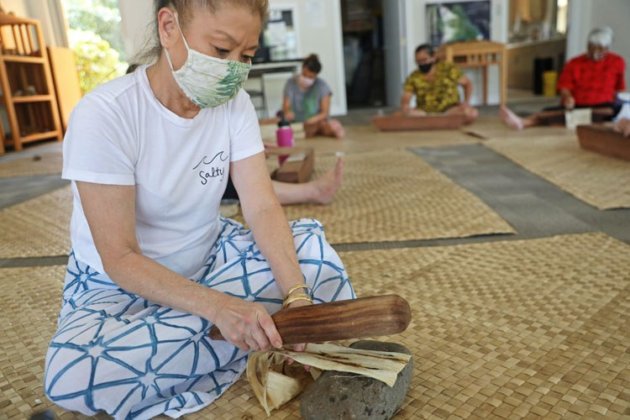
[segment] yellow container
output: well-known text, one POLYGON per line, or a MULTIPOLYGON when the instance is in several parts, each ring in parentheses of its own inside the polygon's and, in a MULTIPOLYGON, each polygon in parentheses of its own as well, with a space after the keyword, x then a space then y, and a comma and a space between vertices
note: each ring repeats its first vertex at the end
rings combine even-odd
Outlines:
POLYGON ((556 89, 558 74, 556 71, 545 71, 543 74, 543 95, 547 97, 552 97, 556 96, 556 89))

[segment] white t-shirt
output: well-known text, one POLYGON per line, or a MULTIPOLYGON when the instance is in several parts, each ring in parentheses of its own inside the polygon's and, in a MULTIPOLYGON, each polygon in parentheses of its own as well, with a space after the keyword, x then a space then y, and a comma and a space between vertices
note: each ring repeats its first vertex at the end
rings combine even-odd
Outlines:
MULTIPOLYGON (((136 236, 143 254, 186 277, 191 277, 202 268, 219 233, 219 204, 228 179, 230 162, 241 160, 263 151, 263 146, 256 114, 248 95, 242 90, 230 102, 215 108, 202 110, 192 119, 183 118, 170 111, 157 100, 150 87, 144 66, 133 73, 107 83, 85 96, 73 111, 63 146, 64 163, 62 177, 69 180, 112 185, 134 185, 136 189, 136 236)), ((104 273, 103 267, 83 211, 75 182, 73 182, 73 213, 71 221, 71 242, 77 259, 104 273)))

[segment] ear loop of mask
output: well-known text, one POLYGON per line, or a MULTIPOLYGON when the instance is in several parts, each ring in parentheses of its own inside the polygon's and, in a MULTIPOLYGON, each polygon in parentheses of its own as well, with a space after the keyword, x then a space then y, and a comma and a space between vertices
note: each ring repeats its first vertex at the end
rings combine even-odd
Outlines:
MULTIPOLYGON (((190 54, 190 49, 179 23, 178 16, 177 12, 174 12, 174 17, 179 31, 182 37, 185 47, 187 51, 187 56, 191 55, 190 54)), ((165 50, 167 61, 170 67, 173 72, 175 71, 172 62, 170 55, 170 54, 166 48, 163 50, 165 50)))

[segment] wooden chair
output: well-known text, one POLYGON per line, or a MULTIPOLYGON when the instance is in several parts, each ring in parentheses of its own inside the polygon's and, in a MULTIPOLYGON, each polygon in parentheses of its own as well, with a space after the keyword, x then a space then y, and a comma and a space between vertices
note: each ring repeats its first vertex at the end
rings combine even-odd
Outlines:
POLYGON ((438 57, 448 62, 456 63, 460 68, 478 68, 482 69, 483 81, 483 104, 487 106, 488 98, 488 70, 490 66, 497 65, 499 69, 499 90, 500 104, 504 105, 506 101, 507 89, 507 71, 506 52, 505 45, 501 43, 489 41, 467 41, 442 45, 438 51, 438 57))

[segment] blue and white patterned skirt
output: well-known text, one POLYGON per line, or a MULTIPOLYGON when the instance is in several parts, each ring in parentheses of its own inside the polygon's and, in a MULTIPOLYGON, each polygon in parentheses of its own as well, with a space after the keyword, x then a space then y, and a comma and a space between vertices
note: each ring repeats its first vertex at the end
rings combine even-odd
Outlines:
MULTIPOLYGON (((109 278, 77 260, 71 253, 66 274, 62 307, 58 322, 58 329, 51 341, 46 358, 45 391, 49 399, 63 408, 89 415, 103 410, 116 418, 151 418, 161 414, 176 417, 201 409, 211 403, 239 378, 246 366, 247 353, 226 342, 210 340, 207 335, 211 325, 207 320, 152 303, 117 287, 109 278)), ((261 302, 271 314, 281 309, 282 295, 276 284, 268 264, 255 243, 251 232, 233 220, 222 219, 222 231, 213 248, 203 274, 197 281, 208 287, 245 300, 261 302)), ((314 219, 302 219, 291 223, 298 259, 307 284, 311 287, 315 303, 355 298, 354 292, 339 257, 326 241, 321 224, 314 219)))

